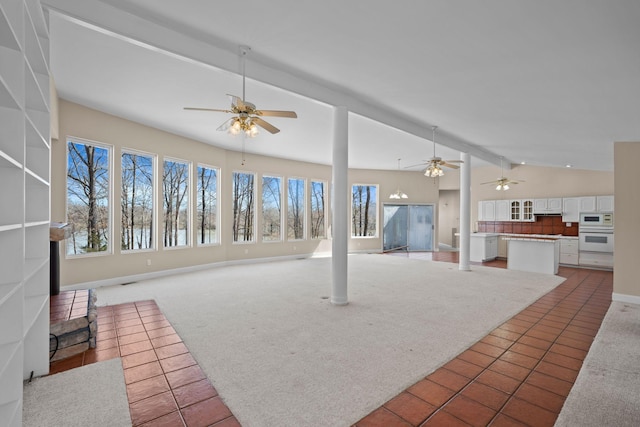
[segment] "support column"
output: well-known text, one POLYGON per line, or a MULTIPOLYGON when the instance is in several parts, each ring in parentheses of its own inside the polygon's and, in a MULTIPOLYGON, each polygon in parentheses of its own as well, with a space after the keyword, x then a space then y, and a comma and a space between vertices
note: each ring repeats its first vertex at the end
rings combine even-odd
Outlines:
POLYGON ((349 230, 348 213, 350 192, 348 186, 348 112, 345 106, 334 107, 333 122, 333 141, 332 198, 332 284, 331 303, 335 305, 348 305, 347 286, 348 260, 348 244, 349 230))
POLYGON ((461 153, 460 158, 463 162, 460 167, 460 237, 459 260, 459 270, 464 271, 470 271, 470 184, 471 167, 470 162, 471 156, 467 153, 461 153))

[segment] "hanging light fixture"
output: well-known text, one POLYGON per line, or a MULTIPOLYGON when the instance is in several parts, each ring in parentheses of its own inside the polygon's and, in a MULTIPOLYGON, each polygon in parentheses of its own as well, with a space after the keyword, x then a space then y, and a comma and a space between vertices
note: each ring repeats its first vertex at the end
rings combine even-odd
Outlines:
MULTIPOLYGON (((405 193, 400 191, 399 186, 398 186, 395 192, 390 195, 389 198, 390 199, 407 199, 408 197, 409 196, 405 193)), ((398 170, 400 170, 400 160, 402 159, 398 159, 398 170)))
POLYGON ((431 162, 425 171, 424 175, 428 177, 434 178, 443 176, 444 172, 440 165, 436 160, 437 158, 435 154, 435 131, 438 126, 432 126, 432 130, 433 152, 433 157, 431 162))

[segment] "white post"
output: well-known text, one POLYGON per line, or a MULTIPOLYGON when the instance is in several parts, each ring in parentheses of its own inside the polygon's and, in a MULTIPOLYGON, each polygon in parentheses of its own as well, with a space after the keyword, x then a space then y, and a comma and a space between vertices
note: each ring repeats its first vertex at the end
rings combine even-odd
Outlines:
POLYGON ((470 181, 471 168, 470 161, 471 156, 467 153, 461 153, 460 158, 463 162, 460 168, 460 227, 459 270, 464 271, 470 271, 470 181))
POLYGON ((350 192, 348 188, 348 112, 345 106, 334 107, 333 136, 332 201, 332 286, 331 303, 335 305, 348 305, 347 286, 348 264, 348 244, 349 230, 348 213, 350 192))

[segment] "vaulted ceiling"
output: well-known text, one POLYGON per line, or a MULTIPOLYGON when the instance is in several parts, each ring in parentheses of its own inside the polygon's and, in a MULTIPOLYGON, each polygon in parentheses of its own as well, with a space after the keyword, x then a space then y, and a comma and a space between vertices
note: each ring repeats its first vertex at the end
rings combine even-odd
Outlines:
POLYGON ((248 152, 326 164, 331 164, 332 107, 339 105, 349 108, 349 166, 355 168, 396 169, 400 158, 403 167, 432 157, 432 125, 438 125, 436 155, 458 160, 460 150, 472 154, 472 165, 500 164, 501 155, 506 162, 596 170, 613 170, 613 141, 640 141, 640 2, 633 0, 514 0, 347 1, 337 0, 292 2, 284 0, 229 2, 198 0, 42 0, 50 16, 52 71, 60 97, 115 115, 227 149, 241 150, 241 139, 215 129, 230 116, 224 113, 184 111, 183 106, 228 109, 227 93, 242 96, 239 45, 251 47, 246 57, 246 98, 262 109, 296 110, 298 119, 268 118, 281 132, 274 135, 264 132, 243 144, 248 152))

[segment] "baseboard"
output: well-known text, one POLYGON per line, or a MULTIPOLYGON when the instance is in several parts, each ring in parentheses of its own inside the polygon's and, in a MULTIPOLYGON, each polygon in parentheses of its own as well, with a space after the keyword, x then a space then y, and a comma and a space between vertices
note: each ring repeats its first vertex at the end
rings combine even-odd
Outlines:
POLYGON ((60 291, 98 288, 105 286, 120 285, 174 275, 195 272, 215 268, 234 265, 252 264, 261 263, 310 258, 317 254, 309 253, 311 254, 301 254, 261 258, 235 260, 184 267, 126 276, 122 276, 106 279, 88 282, 84 282, 60 287, 60 291))
POLYGON ((634 295, 623 294, 615 293, 615 291, 612 295, 612 300, 615 301, 640 305, 640 296, 634 295))

